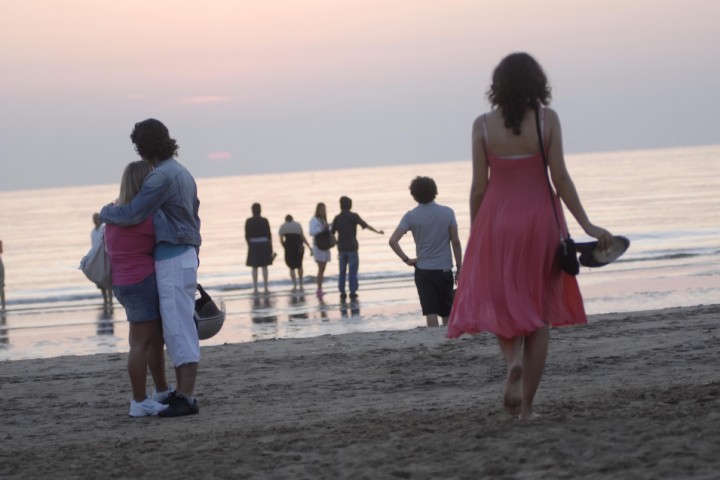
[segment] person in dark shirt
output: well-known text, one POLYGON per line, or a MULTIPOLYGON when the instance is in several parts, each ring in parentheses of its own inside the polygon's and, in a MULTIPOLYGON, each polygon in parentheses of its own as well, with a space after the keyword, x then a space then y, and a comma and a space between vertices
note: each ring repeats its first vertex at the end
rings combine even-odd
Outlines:
POLYGON ((252 277, 254 293, 257 294, 258 290, 257 282, 258 278, 258 268, 262 268, 264 291, 268 293, 268 270, 267 266, 271 264, 273 260, 272 238, 269 223, 267 219, 260 216, 261 212, 261 207, 259 203, 254 203, 251 208, 253 216, 246 220, 245 229, 245 235, 248 246, 248 252, 246 265, 252 267, 252 277))
POLYGON ((346 299, 347 297, 345 286, 346 280, 346 274, 349 266, 349 278, 348 280, 351 299, 357 299, 358 280, 357 276, 359 264, 357 233, 357 226, 367 229, 379 234, 384 234, 384 230, 378 230, 368 224, 356 213, 350 211, 352 207, 352 200, 345 196, 341 196, 340 201, 341 213, 334 218, 331 229, 334 234, 337 233, 337 242, 339 261, 339 273, 338 286, 341 299, 346 299))

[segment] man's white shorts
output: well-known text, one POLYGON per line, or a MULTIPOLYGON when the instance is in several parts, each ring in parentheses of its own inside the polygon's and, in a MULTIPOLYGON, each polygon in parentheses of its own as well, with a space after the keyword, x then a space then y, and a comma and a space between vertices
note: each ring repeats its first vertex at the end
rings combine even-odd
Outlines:
POLYGON ((188 248, 185 252, 178 256, 169 259, 156 261, 155 265, 164 339, 170 357, 175 367, 190 363, 199 363, 200 357, 200 350, 199 341, 193 315, 195 308, 195 295, 197 280, 198 257, 195 248, 188 248))

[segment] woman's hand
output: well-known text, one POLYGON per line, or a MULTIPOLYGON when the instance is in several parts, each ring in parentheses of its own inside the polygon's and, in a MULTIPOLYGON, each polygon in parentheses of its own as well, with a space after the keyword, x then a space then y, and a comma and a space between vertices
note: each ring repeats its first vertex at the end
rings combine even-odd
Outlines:
POLYGON ((591 224, 586 230, 585 228, 585 233, 592 237, 596 238, 598 241, 598 249, 602 251, 606 250, 612 245, 613 239, 613 235, 609 231, 605 229, 591 224))

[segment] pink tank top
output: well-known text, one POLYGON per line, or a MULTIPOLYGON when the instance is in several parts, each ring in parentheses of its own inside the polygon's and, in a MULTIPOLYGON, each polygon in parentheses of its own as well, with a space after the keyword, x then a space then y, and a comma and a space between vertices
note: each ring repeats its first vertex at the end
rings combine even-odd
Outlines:
POLYGON ((152 214, 141 223, 133 226, 125 227, 107 224, 105 230, 106 247, 110 257, 113 285, 132 285, 140 282, 155 271, 153 253, 155 245, 155 235, 152 214))

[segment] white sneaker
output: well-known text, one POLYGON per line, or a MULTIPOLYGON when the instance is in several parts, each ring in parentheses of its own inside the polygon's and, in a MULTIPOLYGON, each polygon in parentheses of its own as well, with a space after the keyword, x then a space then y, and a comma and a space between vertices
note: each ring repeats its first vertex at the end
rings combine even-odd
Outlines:
POLYGON ((154 401, 160 403, 164 403, 173 392, 175 392, 175 387, 170 384, 166 390, 162 392, 159 392, 154 388, 150 397, 154 401))
POLYGON ((131 400, 130 408, 129 412, 129 416, 134 417, 140 417, 157 415, 161 411, 169 407, 149 398, 146 398, 143 402, 138 402, 131 400))

